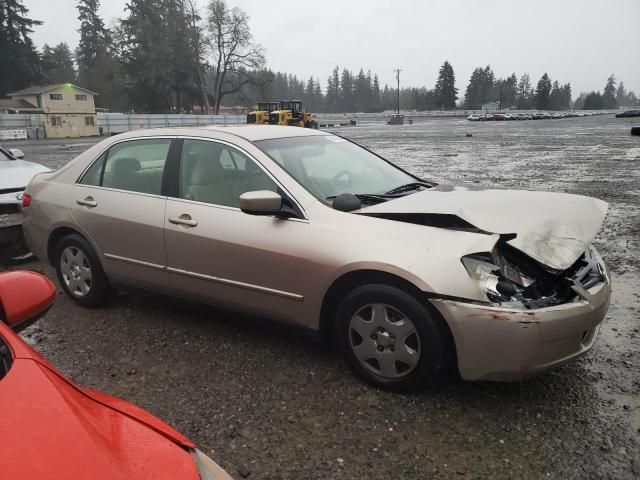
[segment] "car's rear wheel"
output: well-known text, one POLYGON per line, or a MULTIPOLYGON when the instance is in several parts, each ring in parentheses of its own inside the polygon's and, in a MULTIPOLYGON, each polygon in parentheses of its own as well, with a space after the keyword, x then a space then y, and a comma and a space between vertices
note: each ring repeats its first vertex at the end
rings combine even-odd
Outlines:
POLYGON ((55 266, 58 279, 66 294, 78 304, 89 307, 102 306, 113 296, 114 292, 91 245, 79 235, 72 234, 62 238, 56 247, 55 256, 55 266))
POLYGON ((386 285, 373 284, 356 288, 344 298, 338 309, 336 319, 336 331, 338 342, 349 365, 362 378, 371 384, 384 389, 398 391, 418 390, 432 385, 438 378, 445 365, 446 342, 438 325, 424 305, 412 295, 398 288, 386 285))

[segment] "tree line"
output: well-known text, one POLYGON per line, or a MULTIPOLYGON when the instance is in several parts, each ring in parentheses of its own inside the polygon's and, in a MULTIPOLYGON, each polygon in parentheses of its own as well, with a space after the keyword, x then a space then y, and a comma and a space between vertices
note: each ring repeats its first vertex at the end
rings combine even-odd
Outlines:
MULTIPOLYGON (((302 99, 310 112, 377 112, 396 109, 398 90, 390 85, 381 86, 378 75, 362 68, 356 71, 336 66, 322 87, 320 77, 300 78, 288 72, 274 72, 267 68, 264 50, 252 37, 247 13, 238 8, 230 8, 224 0, 210 0, 202 11, 197 10, 193 0, 127 0, 124 17, 108 28, 98 13, 101 0, 77 0, 80 40, 75 50, 63 43, 37 51, 30 36, 41 21, 30 18, 21 0, 1 0, 0 5, 0 65, 10 65, 0 77, 0 97, 33 84, 73 82, 98 93, 96 106, 116 111, 131 111, 151 113, 191 112, 218 113, 221 104, 251 106, 262 100, 302 99)), ((446 60, 440 68, 433 88, 421 87, 401 88, 400 93, 400 108, 406 110, 448 110, 458 108, 477 110, 494 101, 501 108, 553 110, 613 108, 638 104, 638 98, 611 74, 602 92, 580 93, 574 104, 570 83, 562 84, 545 73, 534 86, 527 72, 518 78, 515 73, 505 78, 497 78, 490 65, 474 69, 461 99, 452 65, 446 60)))

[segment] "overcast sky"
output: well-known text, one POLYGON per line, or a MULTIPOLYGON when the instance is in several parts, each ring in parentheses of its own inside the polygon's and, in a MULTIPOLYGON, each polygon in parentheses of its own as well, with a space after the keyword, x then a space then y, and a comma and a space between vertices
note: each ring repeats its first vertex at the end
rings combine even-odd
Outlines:
MULTIPOLYGON (((402 68, 401 81, 403 86, 434 86, 439 66, 448 59, 455 71, 458 88, 463 92, 474 67, 490 64, 498 77, 529 72, 534 85, 544 72, 563 83, 571 82, 575 99, 580 91, 601 90, 609 74, 613 73, 630 89, 640 94, 640 0, 362 0, 228 0, 228 5, 241 7, 250 15, 253 36, 266 49, 268 66, 275 71, 286 71, 305 78, 312 75, 320 78, 324 90, 327 78, 336 65, 356 70, 362 67, 378 74, 382 84, 395 82, 393 68, 402 68)), ((77 43, 79 24, 74 0, 23 0, 32 17, 45 22, 35 30, 34 38, 38 46, 66 41, 73 49, 77 43)), ((102 0, 101 13, 108 24, 125 15, 126 0, 102 0)), ((204 10, 207 0, 198 0, 197 4, 204 10)))

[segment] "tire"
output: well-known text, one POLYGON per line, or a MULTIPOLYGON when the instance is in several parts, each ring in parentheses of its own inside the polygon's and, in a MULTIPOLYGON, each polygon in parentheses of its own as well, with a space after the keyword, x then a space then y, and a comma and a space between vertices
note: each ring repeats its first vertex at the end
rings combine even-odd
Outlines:
POLYGON ((640 126, 635 126, 631 128, 631 135, 638 136, 640 136, 640 126))
POLYGON ((54 258, 57 277, 65 293, 77 304, 87 307, 97 307, 105 305, 115 294, 93 248, 84 238, 76 234, 71 234, 62 238, 56 246, 54 258))
POLYGON ((412 295, 398 288, 381 284, 371 284, 354 289, 344 298, 337 310, 335 329, 338 343, 347 363, 359 377, 374 386, 391 391, 415 391, 424 389, 436 383, 446 364, 446 340, 437 323, 424 305, 412 295))

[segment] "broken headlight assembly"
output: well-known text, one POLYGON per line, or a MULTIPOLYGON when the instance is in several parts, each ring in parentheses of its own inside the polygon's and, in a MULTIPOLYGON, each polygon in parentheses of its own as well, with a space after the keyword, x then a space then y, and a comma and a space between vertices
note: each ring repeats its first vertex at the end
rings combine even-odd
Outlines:
POLYGON ((495 303, 501 303, 507 301, 519 292, 517 285, 502 274, 499 266, 495 264, 491 254, 476 254, 463 257, 462 262, 472 279, 476 281, 479 288, 488 302, 495 303))
POLYGON ((587 289, 605 280, 601 259, 593 247, 589 247, 573 265, 564 271, 551 271, 507 245, 502 244, 491 253, 479 253, 466 256, 461 259, 466 270, 479 287, 487 302, 506 307, 531 309, 548 307, 570 302, 577 298, 576 291, 572 287, 576 286, 587 289))

